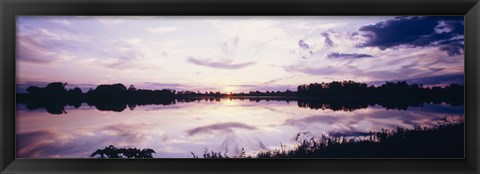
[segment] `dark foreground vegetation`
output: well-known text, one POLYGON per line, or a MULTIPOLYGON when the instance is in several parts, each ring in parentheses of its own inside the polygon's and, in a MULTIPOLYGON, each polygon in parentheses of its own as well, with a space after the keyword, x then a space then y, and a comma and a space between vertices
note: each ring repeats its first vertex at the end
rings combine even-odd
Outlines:
POLYGON ((91 158, 142 158, 153 158, 153 154, 156 152, 154 150, 146 148, 145 149, 131 148, 118 148, 112 145, 108 146, 103 149, 99 149, 90 155, 91 158))
POLYGON ((107 111, 115 111, 119 112, 125 110, 127 107, 132 110, 139 105, 170 105, 179 102, 220 101, 220 98, 226 98, 242 100, 248 100, 258 102, 262 100, 279 100, 288 102, 293 101, 297 101, 299 107, 318 109, 326 109, 350 111, 365 108, 369 106, 379 105, 389 109, 396 109, 405 110, 409 107, 417 107, 427 103, 440 103, 444 102, 453 106, 459 106, 464 104, 464 86, 456 84, 451 84, 445 87, 424 87, 420 84, 407 84, 405 81, 401 82, 387 82, 380 86, 368 86, 364 83, 360 83, 349 81, 337 82, 335 81, 330 83, 315 83, 298 86, 297 91, 251 91, 247 93, 233 93, 209 92, 177 91, 169 89, 154 90, 138 89, 133 86, 127 87, 122 84, 100 85, 95 88, 83 93, 80 88, 66 89, 67 83, 56 82, 48 84, 46 87, 41 87, 31 86, 27 88, 27 93, 21 93, 17 94, 17 103, 27 103, 27 108, 32 110, 34 109, 45 108, 49 113, 56 114, 61 114, 66 113, 65 108, 67 106, 80 107, 82 103, 86 103, 91 106, 95 106, 98 110, 107 111))
MULTIPOLYGON (((422 128, 417 126, 413 129, 406 129, 398 128, 395 130, 383 130, 379 132, 371 132, 363 138, 355 137, 337 137, 324 135, 319 138, 311 136, 308 132, 298 133, 293 140, 297 143, 293 149, 288 149, 283 145, 278 149, 273 149, 261 151, 254 156, 246 156, 243 148, 239 156, 229 157, 226 153, 222 153, 205 150, 202 158, 464 158, 464 125, 463 118, 459 117, 453 120, 439 122, 437 126, 430 128, 422 128)), ((194 159, 199 157, 192 153, 194 159)))

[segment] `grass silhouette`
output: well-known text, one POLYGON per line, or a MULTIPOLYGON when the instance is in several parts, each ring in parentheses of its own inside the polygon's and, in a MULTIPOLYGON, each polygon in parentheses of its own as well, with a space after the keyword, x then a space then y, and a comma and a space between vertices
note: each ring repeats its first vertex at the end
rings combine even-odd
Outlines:
MULTIPOLYGON (((345 136, 336 137, 324 135, 318 138, 313 136, 308 132, 299 132, 293 139, 295 142, 294 148, 287 149, 282 143, 279 149, 269 149, 258 152, 255 156, 246 156, 242 147, 242 155, 229 157, 226 153, 221 153, 205 150, 203 156, 205 158, 464 158, 464 122, 463 117, 445 117, 445 119, 438 122, 436 126, 430 128, 417 126, 411 129, 398 128, 394 130, 389 130, 383 129, 377 132, 371 132, 366 136, 362 138, 356 137, 343 137, 345 136)), ((192 154, 194 158, 199 158, 193 152, 192 154)))

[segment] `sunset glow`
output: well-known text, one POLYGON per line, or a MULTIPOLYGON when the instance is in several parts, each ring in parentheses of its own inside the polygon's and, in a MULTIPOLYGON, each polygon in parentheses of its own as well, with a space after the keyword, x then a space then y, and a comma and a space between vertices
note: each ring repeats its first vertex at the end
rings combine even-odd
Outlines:
POLYGON ((122 83, 127 86, 134 85, 139 88, 189 90, 196 91, 247 92, 251 90, 272 91, 295 90, 297 85, 315 82, 325 82, 351 80, 373 84, 393 80, 408 80, 429 85, 444 85, 452 82, 463 83, 463 32, 457 31, 456 27, 463 24, 463 17, 440 17, 433 19, 426 17, 395 17, 391 16, 359 17, 213 17, 173 17, 141 17, 18 16, 17 21, 17 75, 18 91, 24 91, 25 86, 33 84, 45 85, 49 82, 56 81, 68 82, 72 86, 79 86, 85 91, 100 84, 122 83), (423 28, 415 33, 389 29, 390 26, 409 28, 418 23, 423 23, 423 28))

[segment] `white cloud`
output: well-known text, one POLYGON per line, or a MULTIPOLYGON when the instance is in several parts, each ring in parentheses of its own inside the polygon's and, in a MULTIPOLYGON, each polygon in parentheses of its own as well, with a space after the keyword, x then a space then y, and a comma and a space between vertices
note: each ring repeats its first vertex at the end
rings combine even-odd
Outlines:
POLYGON ((146 31, 153 33, 163 33, 172 32, 178 30, 178 28, 176 27, 150 27, 145 29, 148 30, 146 31))
POLYGON ((122 18, 118 17, 96 17, 96 20, 100 23, 106 25, 113 25, 122 23, 125 21, 122 18))
POLYGON ((139 44, 141 41, 142 43, 142 40, 137 38, 130 38, 132 39, 128 39, 122 40, 122 41, 132 45, 139 44))
POLYGON ((67 20, 63 18, 64 19, 52 19, 50 22, 58 24, 66 25, 70 25, 71 23, 67 20))
POLYGON ((22 25, 18 25, 17 44, 17 57, 19 60, 41 64, 45 64, 50 63, 61 60, 73 59, 76 55, 72 51, 76 49, 71 47, 72 45, 77 46, 86 43, 90 43, 89 37, 84 36, 80 34, 74 34, 50 30, 45 28, 38 28, 30 26, 22 25))
POLYGON ((208 20, 207 22, 211 23, 219 32, 228 37, 237 37, 243 40, 251 41, 256 42, 264 42, 280 38, 287 36, 287 33, 283 30, 276 26, 278 23, 278 21, 268 19, 258 18, 236 18, 233 20, 208 20))

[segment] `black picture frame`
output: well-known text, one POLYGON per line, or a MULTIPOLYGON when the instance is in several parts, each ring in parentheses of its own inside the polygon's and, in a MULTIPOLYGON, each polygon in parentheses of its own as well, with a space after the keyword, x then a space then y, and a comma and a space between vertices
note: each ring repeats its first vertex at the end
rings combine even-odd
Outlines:
POLYGON ((34 0, 0 0, 0 7, 1 17, 0 30, 1 46, 0 73, 0 173, 7 173, 187 173, 342 173, 349 172, 368 173, 372 172, 385 173, 423 173, 427 172, 444 173, 479 173, 480 160, 479 129, 478 109, 480 97, 479 93, 480 43, 480 5, 479 0, 321 0, 168 0, 34 0), (15 15, 198 15, 355 15, 465 15, 465 135, 466 139, 465 154, 465 159, 335 159, 331 160, 323 159, 183 159, 27 159, 15 159, 15 152, 15 25, 15 15))

